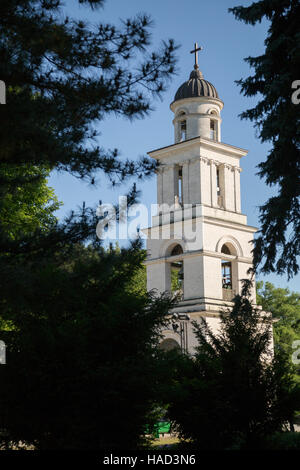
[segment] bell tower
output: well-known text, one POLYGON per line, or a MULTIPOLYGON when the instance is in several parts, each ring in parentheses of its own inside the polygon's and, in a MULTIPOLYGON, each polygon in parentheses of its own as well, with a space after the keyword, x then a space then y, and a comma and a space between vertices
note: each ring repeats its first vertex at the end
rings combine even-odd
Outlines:
MULTIPOLYGON (((192 352, 196 342, 189 320, 197 320, 203 315, 213 329, 218 329, 220 311, 231 306, 233 297, 241 291, 242 280, 250 276, 246 273, 252 265, 251 244, 256 228, 247 225, 247 218, 241 211, 240 178, 241 167, 240 162, 241 158, 247 155, 247 150, 221 142, 221 112, 224 105, 215 87, 204 78, 198 67, 197 51, 202 49, 195 44, 195 64, 188 80, 179 87, 170 106, 173 113, 174 143, 165 147, 151 151, 148 155, 158 161, 157 180, 157 214, 152 217, 152 226, 144 230, 147 235, 147 283, 148 291, 154 289, 158 292, 170 291, 180 296, 180 301, 173 312, 177 318, 185 318, 183 329, 184 339, 171 327, 163 332, 168 344, 172 341, 192 352)), ((255 286, 253 286, 252 298, 255 303, 255 286)))

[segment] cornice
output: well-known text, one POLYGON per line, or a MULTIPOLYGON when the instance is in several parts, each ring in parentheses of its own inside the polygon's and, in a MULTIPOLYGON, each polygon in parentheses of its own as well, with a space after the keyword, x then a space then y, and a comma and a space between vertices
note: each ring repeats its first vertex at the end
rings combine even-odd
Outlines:
POLYGON ((198 162, 202 162, 207 164, 209 165, 224 166, 224 167, 233 171, 238 171, 239 173, 242 171, 241 167, 227 163, 221 162, 215 159, 211 159, 207 157, 201 155, 188 159, 187 159, 177 164, 172 163, 166 165, 162 164, 157 168, 156 172, 161 172, 161 174, 165 170, 173 169, 176 166, 183 166, 191 164, 198 162))
POLYGON ((202 256, 207 256, 222 259, 227 259, 233 261, 235 260, 242 263, 251 264, 253 260, 249 257, 238 256, 232 255, 227 255, 223 253, 207 250, 200 249, 200 250, 191 251, 185 252, 179 255, 166 257, 162 257, 150 258, 144 261, 143 265, 149 265, 163 263, 170 263, 188 258, 192 258, 202 256))
POLYGON ((248 151, 245 149, 240 148, 232 145, 203 138, 204 137, 197 137, 190 139, 157 149, 147 152, 149 156, 155 159, 163 158, 165 155, 176 153, 180 151, 192 148, 196 146, 203 146, 203 147, 218 151, 222 151, 236 157, 242 158, 240 157, 247 155, 248 151))

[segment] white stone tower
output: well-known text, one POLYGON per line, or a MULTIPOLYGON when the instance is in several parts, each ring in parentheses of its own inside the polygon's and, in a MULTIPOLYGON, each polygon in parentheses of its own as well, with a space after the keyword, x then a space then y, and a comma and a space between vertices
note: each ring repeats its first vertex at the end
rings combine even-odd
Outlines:
MULTIPOLYGON (((221 113, 223 104, 214 86, 204 78, 198 68, 197 57, 197 44, 195 46, 195 65, 189 79, 180 86, 170 107, 174 114, 174 144, 149 152, 149 156, 157 160, 159 164, 157 175, 157 196, 158 212, 152 219, 152 226, 144 231, 147 235, 147 290, 155 289, 159 292, 174 291, 181 293, 181 300, 174 312, 179 319, 187 318, 177 324, 178 331, 170 325, 170 329, 163 332, 165 338, 161 347, 169 348, 177 345, 192 353, 195 345, 195 339, 189 319, 197 321, 203 315, 214 330, 218 328, 220 312, 225 306, 231 306, 233 296, 241 291, 241 280, 248 277, 247 271, 252 265, 251 242, 257 229, 248 225, 246 215, 241 213, 240 178, 240 159, 247 154, 246 150, 221 142, 221 113)), ((255 286, 253 286, 253 299, 255 303, 255 286)))

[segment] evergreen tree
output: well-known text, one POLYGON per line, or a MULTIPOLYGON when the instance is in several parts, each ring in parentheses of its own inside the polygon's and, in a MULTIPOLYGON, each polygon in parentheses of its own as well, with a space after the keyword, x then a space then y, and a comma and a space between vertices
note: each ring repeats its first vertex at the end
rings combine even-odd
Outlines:
POLYGON ((300 60, 300 42, 299 25, 300 7, 299 0, 262 0, 253 2, 249 7, 240 6, 229 9, 237 19, 253 26, 265 17, 269 22, 268 34, 265 41, 265 50, 262 55, 245 59, 254 70, 254 75, 237 82, 245 96, 259 96, 258 105, 240 114, 243 119, 249 119, 255 123, 261 142, 271 142, 271 149, 265 161, 259 164, 259 174, 268 185, 278 188, 278 194, 272 197, 260 207, 260 218, 261 228, 254 247, 254 262, 256 267, 262 262, 262 271, 266 273, 273 272, 280 274, 287 272, 288 277, 298 273, 299 267, 298 259, 300 244, 300 203, 299 128, 300 105, 292 101, 292 94, 296 91, 291 85, 299 78, 300 60))
MULTIPOLYGON (((0 107, 0 175, 2 185, 0 195, 0 330, 0 338, 7 344, 7 365, 1 368, 0 426, 3 443, 25 441, 39 448, 133 448, 142 443, 145 425, 151 422, 152 404, 155 399, 158 364, 155 347, 165 314, 172 303, 164 296, 156 300, 144 291, 131 293, 128 284, 141 267, 144 256, 139 242, 134 243, 127 249, 105 251, 96 235, 97 217, 94 209, 84 207, 58 224, 53 217, 57 202, 53 193, 44 185, 48 170, 65 171, 94 183, 99 174, 105 174, 114 185, 129 176, 142 177, 151 173, 154 167, 147 157, 137 162, 132 158, 120 159, 118 150, 105 150, 97 143, 95 126, 112 113, 130 118, 145 116, 150 110, 153 97, 160 96, 173 72, 175 63, 173 42, 164 43, 158 52, 149 51, 151 21, 145 14, 122 22, 119 28, 109 24, 93 26, 66 17, 60 0, 3 0, 0 5, 0 78, 5 81, 7 93, 6 105, 0 107), (19 187, 20 204, 18 213, 14 197, 19 187), (39 208, 35 218, 31 210, 36 201, 39 208), (14 231, 14 221, 21 218, 23 223, 14 231)), ((103 0, 78 1, 96 9, 104 4, 103 0)), ((137 198, 135 185, 129 193, 128 206, 137 198)))
MULTIPOLYGON (((61 0, 2 0, 0 7, 0 78, 5 82, 7 91, 6 104, 0 108, 0 162, 17 163, 47 164, 51 169, 66 170, 75 175, 93 181, 97 171, 102 170, 114 181, 123 180, 127 175, 143 176, 153 169, 153 164, 147 157, 136 163, 131 159, 119 160, 118 149, 104 150, 95 139, 98 134, 95 125, 111 114, 132 118, 145 116, 151 108, 151 98, 160 96, 174 70, 174 45, 172 40, 163 43, 161 49, 156 52, 149 51, 151 19, 146 15, 140 15, 122 22, 120 26, 101 23, 90 26, 83 21, 67 17, 61 0)), ((103 5, 105 0, 79 1, 95 9, 103 5)))
MULTIPOLYGON (((132 158, 120 159, 118 149, 104 150, 96 139, 99 133, 95 126, 112 113, 132 119, 145 116, 151 109, 151 99, 161 95, 174 71, 176 48, 172 40, 163 43, 158 52, 149 51, 151 19, 146 15, 140 15, 122 22, 120 26, 101 23, 92 26, 66 16, 62 0, 3 0, 0 6, 0 77, 6 84, 6 105, 0 107, 0 161, 6 165, 29 165, 52 170, 65 171, 94 183, 100 172, 105 174, 113 184, 119 183, 130 176, 143 177, 152 174, 155 165, 146 157, 137 162, 132 158)), ((41 234, 8 246, 4 227, 0 232, 0 247, 3 252, 39 253, 40 257, 44 251, 62 249, 62 245, 95 240, 96 216, 92 210, 84 210, 72 214, 63 224, 55 227, 51 233, 41 234)), ((1 176, 2 189, 0 197, 7 198, 13 197, 13 186, 29 184, 32 178, 18 175, 15 182, 2 171, 1 176)), ((83 1, 78 1, 96 9, 103 6, 104 0, 83 1)), ((127 196, 130 205, 138 195, 134 186, 127 196)))
POLYGON ((191 441, 201 449, 259 447, 268 436, 283 429, 284 424, 293 419, 293 414, 299 399, 299 389, 293 385, 292 373, 284 356, 273 357, 270 347, 271 333, 271 319, 252 306, 249 299, 249 283, 245 282, 241 296, 235 296, 233 309, 221 315, 221 328, 218 334, 213 333, 204 318, 200 324, 194 323, 198 343, 194 357, 185 356, 179 362, 168 397, 170 418, 177 424, 180 436, 191 441))
POLYGON ((157 298, 145 293, 129 292, 127 285, 139 269, 144 256, 137 241, 132 249, 106 252, 100 248, 73 246, 68 260, 60 259, 60 252, 30 269, 19 266, 14 269, 14 291, 10 287, 10 278, 2 282, 6 288, 5 300, 1 298, 1 327, 1 338, 7 345, 7 365, 0 368, 0 422, 2 445, 21 441, 40 449, 133 449, 145 442, 144 433, 146 426, 153 422, 152 405, 157 399, 157 379, 160 375, 160 362, 156 347, 165 316, 171 305, 167 297, 157 298), (27 291, 24 300, 24 271, 26 275, 27 291))

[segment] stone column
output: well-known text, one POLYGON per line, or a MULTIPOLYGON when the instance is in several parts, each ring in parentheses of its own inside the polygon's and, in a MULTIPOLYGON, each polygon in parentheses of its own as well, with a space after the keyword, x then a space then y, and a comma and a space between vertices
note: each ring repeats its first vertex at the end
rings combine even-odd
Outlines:
POLYGON ((214 299, 222 299, 222 290, 221 267, 221 262, 220 258, 212 257, 214 256, 205 255, 202 257, 203 261, 203 275, 204 293, 204 297, 214 299))
POLYGON ((182 165, 182 190, 183 200, 183 204, 188 204, 190 203, 189 196, 189 161, 184 161, 182 165))
POLYGON ((202 204, 210 205, 211 204, 210 171, 209 164, 209 160, 205 157, 200 157, 200 201, 198 201, 202 204))
POLYGON ((235 209, 234 185, 234 175, 232 166, 227 164, 224 164, 223 169, 224 175, 223 173, 224 193, 224 204, 225 210, 234 211, 235 209))
POLYGON ((200 160, 201 159, 197 158, 195 159, 190 161, 189 170, 189 203, 192 204, 198 204, 201 202, 200 197, 200 160))
POLYGON ((174 130, 174 141, 176 144, 179 140, 178 133, 178 123, 176 119, 176 118, 171 122, 173 122, 174 130))
POLYGON ((217 196, 217 166, 215 161, 214 160, 210 160, 210 179, 211 199, 211 206, 214 207, 218 207, 217 196))
POLYGON ((163 179, 163 203, 173 207, 174 203, 175 197, 176 194, 178 181, 177 182, 178 175, 176 171, 176 165, 172 164, 169 165, 164 168, 163 179))
POLYGON ((159 205, 163 203, 163 175, 164 167, 159 167, 157 171, 157 204, 159 205))
POLYGON ((171 277, 170 264, 167 262, 154 263, 147 266, 147 288, 149 291, 156 288, 158 292, 161 293, 171 289, 171 277))
POLYGON ((234 170, 234 177, 235 197, 235 211, 239 213, 241 213, 241 203, 240 184, 240 176, 241 168, 237 167, 235 167, 234 170))
POLYGON ((220 143, 221 141, 221 123, 222 121, 220 117, 217 122, 218 135, 218 139, 217 139, 220 143))
POLYGON ((184 260, 184 296, 185 300, 198 298, 204 296, 204 288, 203 265, 203 258, 199 256, 197 257, 191 257, 193 258, 185 257, 184 260))

